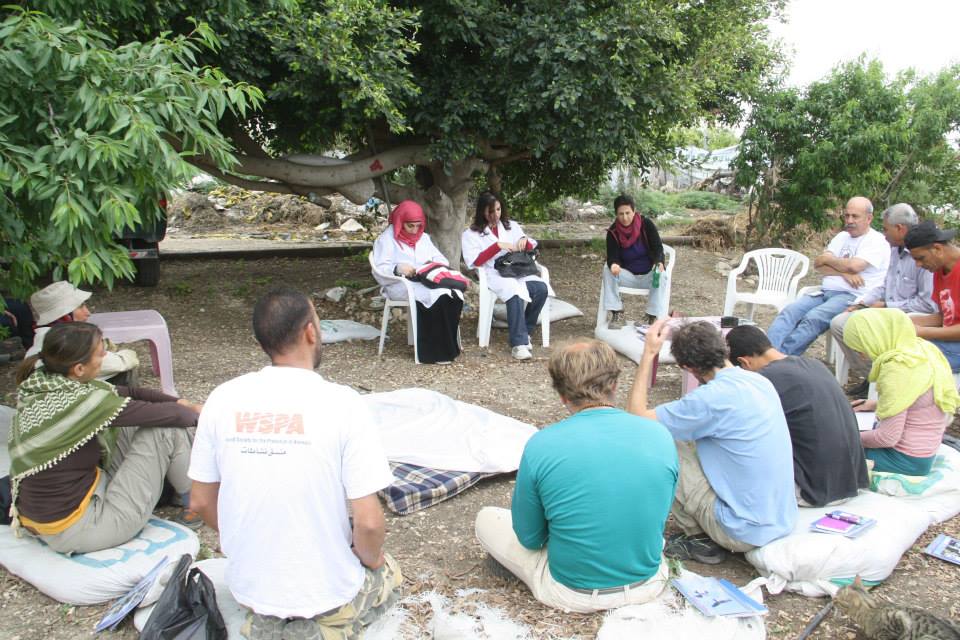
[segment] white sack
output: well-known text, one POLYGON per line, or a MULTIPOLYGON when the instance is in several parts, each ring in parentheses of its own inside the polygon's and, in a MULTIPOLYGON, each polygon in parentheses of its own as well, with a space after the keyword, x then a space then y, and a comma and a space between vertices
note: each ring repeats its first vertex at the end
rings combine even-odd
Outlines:
POLYGON ((811 597, 833 595, 843 585, 859 574, 864 580, 879 582, 889 576, 902 556, 929 526, 930 518, 925 512, 906 501, 870 492, 861 492, 859 496, 842 505, 841 509, 859 515, 877 519, 877 524, 864 532, 860 537, 852 539, 840 535, 809 532, 810 523, 838 507, 801 508, 793 533, 747 553, 746 558, 764 576, 768 576, 767 589, 774 594, 785 589, 811 597))
POLYGON ((321 320, 321 343, 326 344, 356 340, 371 340, 378 339, 380 335, 380 331, 372 326, 348 320, 321 320))
MULTIPOLYGON (((574 317, 580 317, 584 315, 582 311, 573 305, 557 298, 551 298, 549 306, 550 318, 551 323, 574 317)), ((506 305, 503 303, 497 303, 494 307, 492 326, 498 328, 507 328, 507 316, 506 305)), ((537 323, 542 325, 542 311, 537 323)))
POLYGON ((87 605, 98 604, 114 600, 124 595, 166 555, 173 564, 185 553, 195 557, 200 545, 197 535, 188 528, 169 521, 151 518, 143 530, 133 539, 117 547, 95 552, 68 556, 54 551, 26 533, 17 538, 9 526, 0 526, 0 565, 52 598, 68 604, 87 605))
MULTIPOLYGON (((644 350, 644 341, 634 327, 626 326, 619 329, 609 329, 602 326, 595 328, 595 338, 607 343, 616 351, 639 364, 644 350)), ((671 364, 675 362, 670 352, 671 341, 667 340, 663 344, 659 356, 659 364, 671 364)))
POLYGON ((371 408, 379 429, 388 460, 437 469, 484 473, 510 472, 517 469, 526 442, 538 430, 533 426, 478 406, 456 400, 437 392, 420 388, 413 388, 363 396, 371 408))

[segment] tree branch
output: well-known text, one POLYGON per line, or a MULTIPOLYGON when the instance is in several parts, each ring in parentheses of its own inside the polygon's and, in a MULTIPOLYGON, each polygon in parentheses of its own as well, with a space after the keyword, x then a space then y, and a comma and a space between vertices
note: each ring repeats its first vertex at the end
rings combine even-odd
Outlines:
POLYGON ((333 203, 328 199, 321 196, 336 192, 330 189, 306 187, 275 182, 249 180, 224 172, 206 163, 188 160, 192 164, 210 175, 230 184, 249 190, 304 196, 314 195, 310 198, 313 203, 329 209, 333 203))
POLYGON ((263 149, 249 134, 245 129, 238 124, 234 124, 230 130, 230 135, 231 139, 238 149, 239 149, 245 154, 252 157, 269 158, 269 156, 263 149))

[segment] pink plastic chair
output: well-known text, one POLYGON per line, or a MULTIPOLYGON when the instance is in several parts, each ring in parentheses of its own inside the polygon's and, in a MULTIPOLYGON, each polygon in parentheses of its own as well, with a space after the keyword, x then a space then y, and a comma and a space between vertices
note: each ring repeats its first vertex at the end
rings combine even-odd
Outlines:
POLYGON ((119 344, 143 340, 148 340, 150 344, 153 370, 155 375, 159 375, 162 391, 169 395, 178 396, 174 384, 171 343, 166 322, 156 310, 136 310, 138 311, 110 312, 93 314, 88 318, 90 322, 100 327, 105 337, 119 344))

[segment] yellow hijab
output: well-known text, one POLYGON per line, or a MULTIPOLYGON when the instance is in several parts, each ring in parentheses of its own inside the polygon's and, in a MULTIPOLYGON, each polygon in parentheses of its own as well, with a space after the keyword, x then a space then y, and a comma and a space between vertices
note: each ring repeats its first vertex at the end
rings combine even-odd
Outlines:
POLYGON ((960 402, 950 367, 942 352, 933 344, 917 337, 913 322, 902 310, 889 308, 869 308, 852 314, 844 327, 843 340, 849 347, 870 357, 873 362, 868 379, 878 385, 878 404, 876 414, 881 419, 895 415, 907 409, 932 386, 935 404, 948 415, 952 415, 960 402))

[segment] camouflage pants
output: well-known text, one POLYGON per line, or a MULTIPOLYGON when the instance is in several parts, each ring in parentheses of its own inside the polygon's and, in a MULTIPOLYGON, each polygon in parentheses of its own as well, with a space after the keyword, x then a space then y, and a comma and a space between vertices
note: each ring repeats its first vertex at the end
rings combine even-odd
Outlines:
POLYGON ((363 629, 383 615, 400 597, 402 577, 398 564, 389 554, 385 554, 385 564, 375 571, 365 567, 365 580, 354 599, 339 608, 311 618, 290 618, 286 619, 258 614, 248 610, 246 621, 239 632, 248 640, 353 640, 362 636, 363 629))

